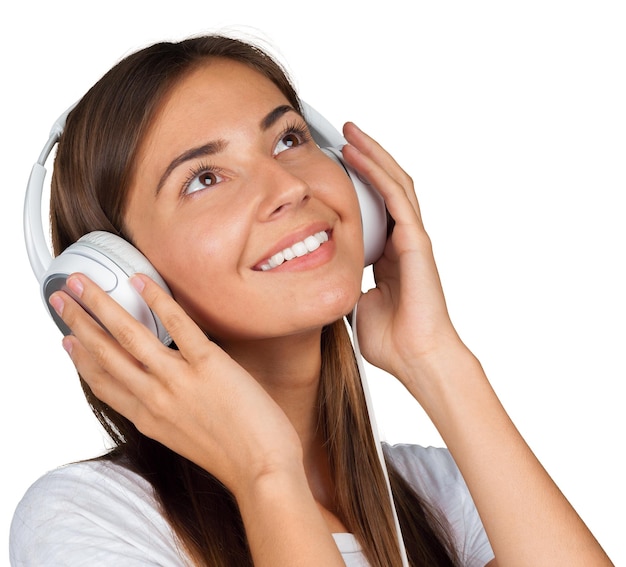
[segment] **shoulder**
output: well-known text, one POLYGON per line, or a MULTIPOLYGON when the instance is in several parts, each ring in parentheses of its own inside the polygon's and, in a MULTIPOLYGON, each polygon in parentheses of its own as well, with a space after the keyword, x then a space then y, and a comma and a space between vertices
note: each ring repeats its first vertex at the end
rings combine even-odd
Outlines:
POLYGON ((122 466, 108 461, 90 461, 65 466, 48 473, 31 486, 18 505, 11 524, 10 547, 12 565, 54 564, 81 565, 104 563, 120 560, 126 565, 182 565, 182 561, 175 537, 160 511, 151 486, 146 480, 122 466))
POLYGON ((421 494, 426 498, 435 497, 438 493, 449 490, 451 486, 464 485, 463 479, 448 449, 437 447, 425 447, 411 444, 385 445, 385 455, 393 464, 399 473, 421 494))
POLYGON ((385 454, 397 471, 426 502, 443 515, 449 523, 454 523, 459 516, 474 509, 473 502, 460 472, 450 452, 444 448, 404 444, 385 447, 385 454))
POLYGON ((391 446, 385 444, 385 455, 397 471, 426 502, 440 514, 449 526, 464 565, 482 567, 494 557, 493 553, 472 498, 461 474, 450 452, 446 448, 428 447, 405 444, 391 446))

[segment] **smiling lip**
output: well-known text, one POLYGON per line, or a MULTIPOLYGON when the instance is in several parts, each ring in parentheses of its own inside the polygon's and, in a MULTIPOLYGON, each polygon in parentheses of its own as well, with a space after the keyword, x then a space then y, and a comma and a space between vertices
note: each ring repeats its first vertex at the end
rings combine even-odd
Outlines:
POLYGON ((332 230, 318 224, 306 228, 291 234, 283 239, 259 262, 252 269, 256 271, 274 271, 278 269, 283 272, 286 268, 308 267, 325 261, 331 254, 334 244, 331 239, 332 230))

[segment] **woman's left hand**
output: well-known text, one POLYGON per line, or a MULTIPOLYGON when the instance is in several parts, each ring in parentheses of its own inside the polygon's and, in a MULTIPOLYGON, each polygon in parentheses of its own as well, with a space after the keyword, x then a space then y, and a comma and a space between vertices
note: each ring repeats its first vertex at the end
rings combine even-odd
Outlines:
POLYGON ((363 295, 359 301, 357 322, 361 351, 368 361, 403 380, 420 375, 427 360, 450 349, 465 349, 450 320, 433 254, 430 240, 424 228, 412 179, 380 145, 350 122, 344 126, 344 135, 349 144, 342 149, 345 160, 377 189, 384 199, 388 210, 395 223, 387 242, 382 257, 374 264, 375 287, 363 295))
POLYGON ((398 377, 426 410, 451 453, 471 493, 499 564, 504 565, 529 565, 608 566, 612 564, 600 546, 533 454, 509 418, 490 385, 480 364, 460 340, 449 318, 429 238, 425 232, 411 179, 379 145, 349 123, 343 130, 349 145, 342 150, 346 161, 370 181, 383 196, 395 224, 381 259, 374 266, 376 287, 362 296, 359 302, 357 326, 363 355, 371 362, 398 377))

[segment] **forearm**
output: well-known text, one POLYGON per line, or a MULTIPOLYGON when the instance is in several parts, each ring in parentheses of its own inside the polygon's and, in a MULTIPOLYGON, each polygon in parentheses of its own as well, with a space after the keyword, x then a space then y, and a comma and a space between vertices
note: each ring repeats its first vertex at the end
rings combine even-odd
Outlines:
POLYGON ((490 385, 478 361, 465 349, 460 348, 440 361, 431 361, 428 368, 413 369, 405 378, 405 384, 426 410, 449 448, 467 483, 495 552, 499 564, 508 566, 545 565, 589 566, 612 565, 593 536, 538 461, 509 418, 490 385))
POLYGON ((293 471, 287 472, 282 471, 264 475, 258 478, 245 489, 237 494, 237 499, 244 523, 255 567, 318 567, 322 565, 330 567, 344 567, 345 565, 328 527, 321 514, 309 488, 304 472, 293 471))

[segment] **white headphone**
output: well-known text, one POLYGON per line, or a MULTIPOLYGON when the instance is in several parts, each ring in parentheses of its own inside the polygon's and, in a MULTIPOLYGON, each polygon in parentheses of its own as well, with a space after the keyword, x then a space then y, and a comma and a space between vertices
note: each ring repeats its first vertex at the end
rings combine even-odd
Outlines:
MULTIPOLYGON (((143 254, 128 242, 120 237, 107 232, 97 231, 86 234, 56 257, 52 257, 45 238, 41 212, 43 190, 46 173, 45 164, 50 154, 62 135, 67 117, 75 104, 58 118, 51 130, 49 138, 31 172, 26 191, 24 211, 24 229, 27 252, 34 274, 39 282, 43 301, 56 324, 65 335, 71 332, 49 304, 48 300, 52 293, 61 289, 68 291, 65 285, 67 277, 74 272, 82 272, 94 281, 138 320, 145 325, 166 345, 172 340, 160 321, 129 283, 129 277, 138 272, 148 275, 170 294, 168 286, 143 254)), ((357 173, 344 163, 340 149, 346 142, 342 135, 324 118, 307 104, 303 103, 304 116, 310 128, 313 138, 326 154, 342 166, 350 178, 356 190, 361 210, 365 253, 365 266, 370 265, 381 256, 386 239, 387 229, 387 219, 384 201, 375 189, 358 177, 357 173)))

